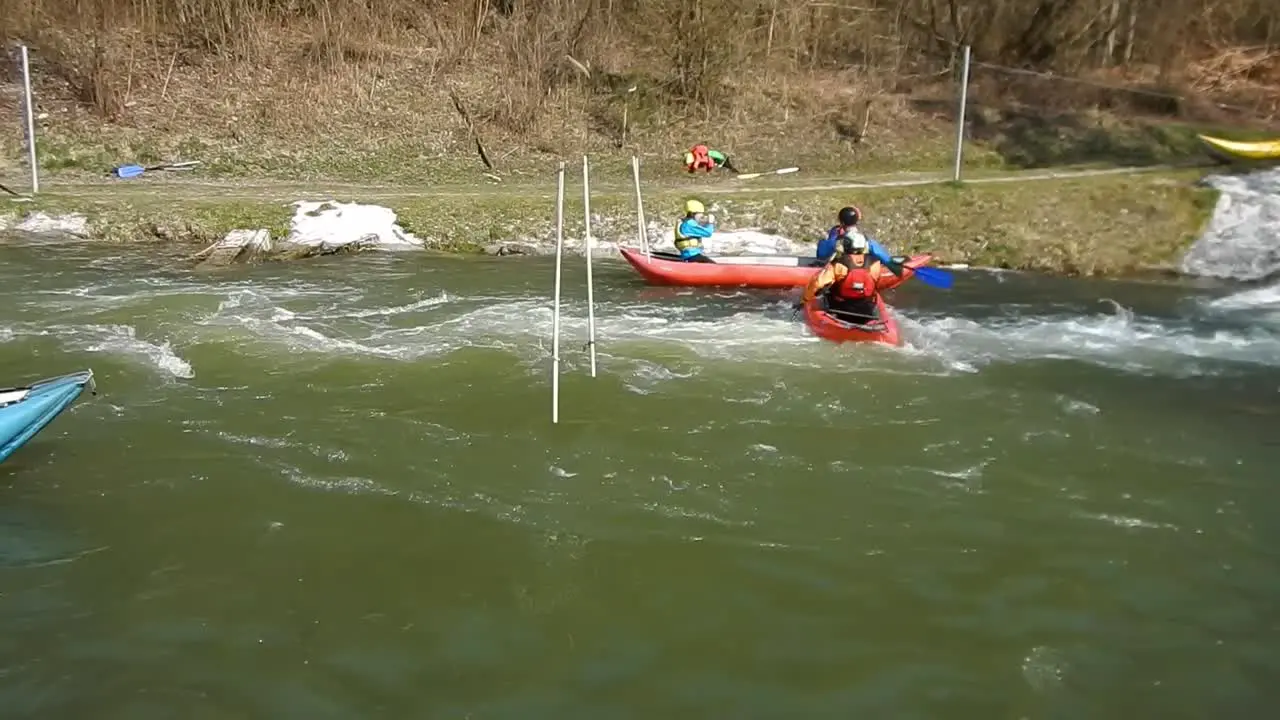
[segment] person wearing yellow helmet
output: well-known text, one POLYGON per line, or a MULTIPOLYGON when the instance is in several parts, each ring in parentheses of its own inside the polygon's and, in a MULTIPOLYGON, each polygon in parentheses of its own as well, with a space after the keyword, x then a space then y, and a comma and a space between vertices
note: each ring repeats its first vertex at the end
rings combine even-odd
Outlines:
POLYGON ((706 144, 699 144, 692 147, 684 156, 685 166, 689 173, 693 173, 700 168, 709 173, 714 169, 722 167, 735 173, 739 172, 732 164, 728 156, 719 151, 710 149, 706 144))
POLYGON ((711 237, 714 232, 714 216, 706 213, 705 206, 697 199, 689 199, 684 204, 685 215, 675 228, 674 239, 675 247, 679 250, 682 260, 686 262, 695 262, 712 263, 715 261, 705 255, 702 241, 711 237))

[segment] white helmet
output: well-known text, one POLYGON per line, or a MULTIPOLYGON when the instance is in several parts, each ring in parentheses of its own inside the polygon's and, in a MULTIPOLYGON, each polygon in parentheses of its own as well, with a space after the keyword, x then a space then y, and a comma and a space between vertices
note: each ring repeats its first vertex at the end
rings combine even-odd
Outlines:
POLYGON ((846 253, 861 254, 867 253, 869 249, 869 244, 867 238, 860 233, 848 233, 844 238, 843 246, 846 253))

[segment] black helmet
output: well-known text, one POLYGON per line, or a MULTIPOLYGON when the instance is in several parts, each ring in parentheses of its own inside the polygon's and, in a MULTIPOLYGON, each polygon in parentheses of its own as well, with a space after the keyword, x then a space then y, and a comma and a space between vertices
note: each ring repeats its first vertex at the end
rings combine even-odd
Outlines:
POLYGON ((839 211, 838 217, 840 224, 847 227, 856 225, 861 220, 861 212, 856 207, 846 206, 839 211))

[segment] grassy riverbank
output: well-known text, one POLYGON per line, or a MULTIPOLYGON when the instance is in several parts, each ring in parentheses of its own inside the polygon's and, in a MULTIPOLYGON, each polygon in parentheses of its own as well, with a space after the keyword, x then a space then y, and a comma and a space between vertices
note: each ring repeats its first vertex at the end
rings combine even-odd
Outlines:
MULTIPOLYGON (((882 180, 949 175, 955 142, 956 82, 954 47, 941 47, 925 7, 873 1, 880 13, 803 2, 701 3, 691 16, 681 1, 636 4, 471 2, 369 4, 352 0, 279 3, 18 1, 6 38, 31 45, 43 194, 33 208, 89 214, 99 236, 208 242, 239 226, 287 231, 291 200, 318 199, 375 202, 397 210, 404 226, 441 248, 473 253, 511 239, 549 236, 555 163, 591 156, 599 236, 620 240, 635 234, 628 160, 642 158, 647 209, 654 220, 671 221, 683 197, 712 201, 725 229, 757 227, 809 238, 830 224, 836 208, 853 202, 865 209, 870 229, 903 250, 931 249, 945 260, 1073 273, 1112 273, 1169 263, 1196 234, 1211 207, 1212 192, 1194 187, 1192 171, 967 185, 887 186, 882 180), (683 173, 679 158, 686 147, 700 141, 727 152, 744 172, 799 165, 800 174, 749 181, 683 173), (103 178, 114 164, 201 160, 195 173, 122 181, 103 178)), ((1273 94, 1264 73, 1223 86, 1202 59, 1140 35, 1123 69, 1086 54, 1057 67, 1019 55, 1014 24, 988 27, 969 88, 965 178, 1038 169, 1148 167, 1207 159, 1196 132, 1254 138, 1264 131, 1233 108, 1246 96, 1262 117, 1273 94), (985 62, 1046 71, 1009 73, 985 62), (1066 83, 1051 74, 1068 67, 1077 78, 1066 83)), ((18 76, 0 76, 0 132, 0 182, 19 189, 26 183, 18 76)), ((1084 36, 1074 17, 1061 17, 1061 36, 1084 36)))
MULTIPOLYGON (((814 238, 833 222, 834 209, 853 201, 865 209, 868 230, 902 252, 933 251, 941 261, 1072 274, 1117 274, 1167 266, 1193 241, 1213 207, 1215 192, 1197 185, 1196 171, 1155 171, 1132 175, 1109 174, 1060 178, 1006 176, 1000 181, 905 186, 833 187, 819 184, 715 185, 697 193, 662 185, 645 190, 646 211, 651 221, 675 221, 681 201, 691 195, 702 198, 717 215, 722 229, 756 228, 794 238, 814 238)), ((390 186, 342 186, 320 193, 285 184, 233 185, 152 182, 121 190, 108 186, 69 187, 42 195, 38 202, 22 208, 56 215, 77 212, 89 216, 93 234, 124 240, 148 239, 197 243, 213 242, 233 228, 267 228, 277 237, 286 236, 293 210, 289 202, 300 199, 327 199, 378 204, 395 209, 401 225, 441 250, 478 254, 506 242, 550 242, 554 218, 554 177, 542 183, 511 187, 477 187, 428 192, 390 186)), ((636 237, 634 195, 619 183, 603 182, 592 190, 592 213, 600 219, 592 230, 599 239, 630 242, 636 237)), ((576 175, 570 174, 566 193, 566 232, 575 239, 581 236, 581 185, 576 175)))

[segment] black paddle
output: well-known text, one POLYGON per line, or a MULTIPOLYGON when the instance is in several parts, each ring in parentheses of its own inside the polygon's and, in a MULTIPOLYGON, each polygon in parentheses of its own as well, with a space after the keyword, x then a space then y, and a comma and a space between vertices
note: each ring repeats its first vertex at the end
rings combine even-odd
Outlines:
POLYGON ((0 184, 0 190, 5 192, 12 196, 21 198, 23 196, 2 184, 0 184))

